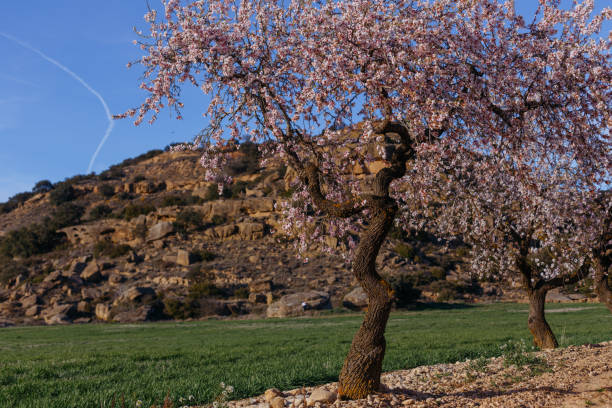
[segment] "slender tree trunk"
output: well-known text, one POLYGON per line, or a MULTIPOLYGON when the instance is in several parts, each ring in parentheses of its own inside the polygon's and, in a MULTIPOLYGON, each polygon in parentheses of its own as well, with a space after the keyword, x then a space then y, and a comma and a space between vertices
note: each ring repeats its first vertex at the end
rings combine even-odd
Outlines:
POLYGON ((378 391, 380 384, 380 379, 386 344, 384 334, 392 303, 393 292, 389 284, 376 272, 375 263, 379 250, 392 224, 397 209, 394 204, 378 209, 372 218, 369 227, 362 235, 352 265, 353 272, 367 295, 369 303, 363 323, 354 337, 339 378, 338 396, 342 399, 361 399, 374 392, 378 391))
POLYGON ((612 312, 612 291, 610 288, 608 281, 608 271, 601 260, 597 260, 595 266, 595 274, 594 279, 595 289, 600 301, 606 305, 608 309, 612 312))
POLYGON ((541 289, 528 289, 528 292, 530 305, 528 321, 528 327, 533 336, 535 346, 541 349, 550 349, 558 347, 558 344, 555 336, 545 318, 545 299, 547 290, 541 289))

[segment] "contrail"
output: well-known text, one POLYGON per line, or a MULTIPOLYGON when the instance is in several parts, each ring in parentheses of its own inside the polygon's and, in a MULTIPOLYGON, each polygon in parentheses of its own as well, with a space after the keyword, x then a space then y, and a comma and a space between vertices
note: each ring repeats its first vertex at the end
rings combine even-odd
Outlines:
POLYGON ((1 36, 35 53, 47 61, 56 66, 65 72, 80 83, 100 101, 105 111, 109 123, 102 139, 90 160, 87 173, 90 173, 96 158, 104 144, 110 135, 114 126, 114 121, 107 104, 101 94, 94 89, 84 80, 68 68, 56 60, 48 56, 41 51, 22 41, 17 38, 5 33, 0 32, 0 36, 1 36))

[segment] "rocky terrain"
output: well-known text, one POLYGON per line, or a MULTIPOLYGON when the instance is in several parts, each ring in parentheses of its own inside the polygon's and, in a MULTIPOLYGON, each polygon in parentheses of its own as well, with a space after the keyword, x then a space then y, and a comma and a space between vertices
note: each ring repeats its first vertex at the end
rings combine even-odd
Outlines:
POLYGON ((353 401, 341 401, 336 398, 337 382, 318 387, 298 389, 282 392, 276 389, 267 390, 265 395, 228 403, 231 408, 339 407, 346 408, 377 407, 413 407, 426 408, 435 407, 456 408, 475 407, 524 408, 575 408, 594 407, 607 408, 612 407, 612 342, 578 346, 528 354, 519 350, 504 353, 502 357, 420 367, 408 370, 387 373, 382 376, 381 392, 370 396, 366 399, 353 401))
MULTIPOLYGON (((198 164, 199 152, 152 151, 114 166, 99 175, 76 176, 59 183, 39 182, 32 192, 19 194, 0 206, 0 326, 14 324, 58 324, 109 321, 125 322, 161 319, 194 319, 215 316, 235 317, 260 316, 277 317, 317 313, 321 310, 344 307, 362 310, 367 304, 364 293, 357 287, 343 258, 315 251, 298 258, 293 242, 282 234, 276 205, 291 194, 295 173, 282 166, 257 167, 257 147, 245 145, 234 153, 227 169, 234 181, 219 194, 218 185, 203 181, 204 169, 198 164)), ((418 301, 488 301, 520 299, 520 292, 473 280, 465 263, 466 248, 459 245, 443 247, 435 238, 421 234, 409 236, 397 230, 392 232, 378 259, 380 272, 389 278, 398 296, 397 305, 404 307, 418 301)), ((570 294, 551 293, 548 300, 587 301, 589 295, 570 290, 570 294)), ((354 171, 366 178, 385 165, 381 160, 354 171)), ((341 245, 331 239, 331 247, 341 245)))

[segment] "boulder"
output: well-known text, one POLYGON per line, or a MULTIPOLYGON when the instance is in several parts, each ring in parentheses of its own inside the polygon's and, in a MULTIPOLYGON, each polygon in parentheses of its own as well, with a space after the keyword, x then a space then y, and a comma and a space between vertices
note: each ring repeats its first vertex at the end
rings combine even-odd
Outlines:
POLYGON ((267 197, 251 197, 244 200, 243 205, 246 209, 249 214, 266 213, 273 212, 275 202, 273 198, 267 197))
POLYGON ((157 295, 154 289, 150 287, 132 287, 118 297, 117 303, 148 303, 156 299, 157 295))
POLYGON ((81 298, 84 299, 95 299, 100 297, 102 293, 100 289, 94 288, 82 288, 81 291, 81 298))
POLYGON ((231 224, 233 225, 225 225, 207 229, 204 234, 207 238, 220 239, 224 239, 228 238, 233 235, 235 235, 238 231, 238 226, 231 224))
POLYGON ((151 305, 144 305, 135 309, 123 311, 118 313, 113 317, 113 321, 122 323, 135 322, 141 322, 153 320, 156 320, 161 317, 158 308, 151 305))
POLYGON ((36 295, 30 295, 32 296, 23 297, 20 301, 22 308, 26 309, 31 308, 31 307, 40 303, 40 298, 36 295))
POLYGON ((253 293, 268 292, 272 291, 272 280, 270 279, 258 279, 260 280, 255 280, 249 283, 249 291, 253 293))
POLYGON ((62 280, 63 276, 62 275, 59 271, 53 271, 44 278, 43 282, 56 282, 62 280))
POLYGON ((110 307, 106 304, 100 303, 96 305, 95 312, 96 318, 103 321, 110 321, 111 319, 111 312, 110 307))
POLYGON ((190 253, 186 250, 179 249, 177 253, 176 260, 177 265, 188 266, 191 264, 191 260, 192 258, 190 253))
POLYGON ((114 273, 110 275, 109 274, 108 283, 112 286, 116 286, 120 284, 125 281, 126 278, 118 273, 114 273))
POLYGON ((152 226, 149 230, 147 236, 147 241, 153 241, 158 240, 174 232, 174 227, 172 223, 166 221, 162 221, 152 226))
POLYGON ((266 390, 264 394, 264 398, 267 403, 271 402, 274 398, 281 397, 282 395, 281 391, 275 388, 271 388, 271 389, 266 390))
POLYGON ((363 289, 360 286, 355 288, 345 295, 343 299, 343 306, 353 310, 362 310, 368 306, 368 300, 367 295, 363 289))
POLYGON ((72 318, 74 318, 76 314, 76 305, 72 304, 58 304, 50 308, 43 310, 42 315, 44 319, 46 324, 67 324, 71 322, 72 318))
POLYGON ((86 268, 87 264, 88 263, 78 261, 74 261, 68 270, 68 276, 75 274, 79 274, 86 268))
POLYGON ((80 274, 81 280, 82 278, 84 281, 93 282, 91 283, 98 282, 102 279, 101 269, 97 262, 93 261, 88 264, 83 270, 80 274))
POLYGON ((280 300, 269 305, 267 309, 267 317, 277 317, 298 316, 309 310, 314 310, 327 309, 331 308, 330 297, 327 292, 317 291, 307 291, 283 296, 280 300))
POLYGON ((284 408, 285 406, 285 401, 283 397, 275 397, 270 403, 270 408, 284 408))
POLYGON ((245 222, 237 224, 239 231, 240 237, 245 240, 254 240, 263 238, 264 234, 264 225, 260 223, 245 222))
POLYGON ((77 303, 77 312, 81 314, 87 314, 91 313, 91 306, 89 302, 85 301, 81 301, 77 303))
POLYGON ((25 316, 30 317, 32 317, 37 315, 40 313, 41 307, 38 305, 34 305, 26 309, 25 314, 25 316))
POLYGON ((326 390, 322 388, 317 388, 312 393, 307 399, 308 406, 314 405, 316 403, 333 403, 336 399, 336 393, 326 390))

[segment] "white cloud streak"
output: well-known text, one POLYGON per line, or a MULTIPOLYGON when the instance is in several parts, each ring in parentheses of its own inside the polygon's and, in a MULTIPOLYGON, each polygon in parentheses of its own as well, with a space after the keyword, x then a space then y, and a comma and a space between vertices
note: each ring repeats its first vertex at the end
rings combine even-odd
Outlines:
POLYGON ((114 121, 106 102, 99 92, 94 89, 83 79, 71 70, 56 60, 50 57, 39 50, 11 35, 1 32, 0 35, 1 36, 35 53, 45 60, 54 65, 69 75, 84 86, 88 91, 98 98, 104 109, 109 123, 102 139, 90 160, 87 173, 91 172, 94 163, 97 156, 113 130, 114 125, 114 121))

